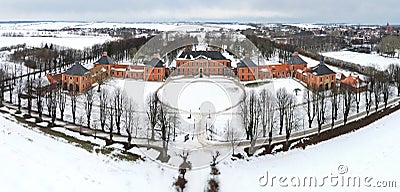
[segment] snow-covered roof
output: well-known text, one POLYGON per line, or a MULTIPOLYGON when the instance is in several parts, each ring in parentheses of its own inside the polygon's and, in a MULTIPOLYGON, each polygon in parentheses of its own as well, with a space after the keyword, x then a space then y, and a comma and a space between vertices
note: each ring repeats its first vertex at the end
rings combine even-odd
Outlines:
POLYGON ((295 54, 296 55, 291 56, 288 61, 289 64, 307 64, 307 62, 306 62, 299 56, 295 54))
POLYGON ((144 72, 144 70, 142 69, 131 69, 128 71, 133 72, 144 72))
POLYGON ((103 55, 100 59, 93 63, 96 64, 114 64, 114 60, 110 57, 107 55, 103 55))
POLYGON ((216 51, 183 51, 179 56, 178 58, 181 59, 190 59, 199 58, 199 56, 202 56, 209 59, 214 60, 227 60, 227 58, 220 53, 222 52, 216 51))
POLYGON ((153 59, 146 63, 146 66, 151 67, 157 67, 159 68, 162 67, 160 68, 164 67, 164 62, 158 58, 152 58, 153 59))
POLYGON ((126 69, 124 68, 112 68, 112 70, 117 71, 126 71, 126 69))
POLYGON ((90 71, 84 67, 79 63, 81 62, 76 62, 73 66, 63 73, 64 74, 72 75, 77 76, 82 76, 88 73, 90 71))
POLYGON ((245 58, 241 60, 241 62, 237 64, 237 67, 240 68, 246 68, 253 67, 257 67, 257 65, 249 58, 245 57, 245 58))
POLYGON ((324 75, 337 74, 328 67, 324 64, 323 57, 320 62, 320 64, 319 64, 315 67, 310 70, 310 74, 311 73, 317 76, 322 76, 324 75))

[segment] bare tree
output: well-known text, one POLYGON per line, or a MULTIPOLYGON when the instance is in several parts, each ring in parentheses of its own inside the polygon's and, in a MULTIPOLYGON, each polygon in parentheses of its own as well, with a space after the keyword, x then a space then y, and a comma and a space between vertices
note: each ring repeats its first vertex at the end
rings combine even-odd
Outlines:
POLYGON ((71 109, 73 120, 74 125, 76 121, 76 114, 77 98, 77 92, 74 90, 70 92, 71 105, 71 109))
POLYGON ((344 120, 344 124, 346 124, 348 119, 349 113, 352 106, 352 102, 354 102, 354 94, 351 90, 347 89, 344 89, 342 94, 343 100, 343 110, 344 120))
POLYGON ((17 71, 16 67, 18 66, 14 65, 14 67, 11 67, 11 71, 10 80, 8 85, 9 93, 9 97, 10 103, 13 103, 13 95, 14 87, 16 84, 16 75, 17 71))
POLYGON ((135 138, 138 137, 138 132, 140 128, 141 130, 142 122, 142 117, 141 119, 140 115, 137 115, 134 117, 133 124, 135 132, 135 136, 134 136, 135 138))
POLYGON ((284 120, 285 108, 288 104, 289 100, 289 95, 286 89, 287 88, 279 88, 276 92, 277 105, 279 114, 279 126, 280 124, 279 131, 279 135, 283 134, 282 133, 283 128, 284 124, 284 120))
POLYGON ((285 123, 286 141, 286 146, 288 149, 289 145, 289 139, 293 130, 297 129, 297 123, 295 119, 296 97, 295 99, 295 96, 291 94, 288 97, 288 102, 284 112, 285 116, 285 123))
POLYGON ((132 100, 130 98, 125 106, 124 120, 125 122, 125 129, 128 135, 128 146, 130 146, 132 138, 132 134, 134 126, 135 115, 134 108, 134 104, 132 100))
POLYGON ((326 102, 325 97, 326 99, 325 91, 323 91, 319 92, 313 93, 316 94, 318 98, 316 102, 317 114, 317 119, 318 131, 318 135, 319 135, 323 124, 325 123, 325 116, 326 106, 326 102))
POLYGON ((368 98, 365 100, 368 100, 368 102, 366 102, 366 106, 367 114, 368 115, 371 109, 372 105, 372 95, 373 95, 375 91, 374 92, 375 86, 375 79, 373 77, 369 76, 367 78, 367 82, 369 85, 367 90, 368 94, 368 98))
POLYGON ((109 129, 110 138, 110 142, 112 142, 113 133, 114 129, 114 124, 115 110, 113 105, 111 105, 112 101, 113 103, 113 98, 107 98, 109 99, 108 103, 110 103, 110 106, 107 109, 107 113, 109 121, 108 129, 109 129))
POLYGON ((312 127, 312 123, 315 117, 317 112, 316 109, 316 99, 317 95, 313 94, 315 93, 308 89, 306 89, 303 91, 307 94, 304 94, 304 99, 306 102, 305 108, 307 113, 308 121, 308 127, 310 128, 312 127))
POLYGON ((383 80, 381 83, 383 100, 385 108, 387 108, 387 106, 389 98, 390 97, 392 92, 391 93, 391 88, 389 82, 387 80, 383 80))
POLYGON ((398 64, 390 64, 388 67, 387 72, 389 76, 389 82, 393 82, 396 85, 397 89, 397 95, 400 96, 400 65, 398 64))
POLYGON ((244 127, 246 134, 247 139, 250 139, 250 146, 249 153, 252 154, 255 152, 255 147, 256 141, 259 136, 259 126, 260 122, 259 121, 261 113, 261 109, 260 100, 257 95, 254 91, 250 91, 247 97, 242 101, 240 105, 241 113, 242 124, 244 127))
POLYGON ((373 91, 374 93, 374 97, 375 111, 377 111, 379 106, 379 104, 381 100, 382 86, 382 81, 381 79, 383 76, 384 75, 380 76, 379 73, 376 73, 373 78, 374 78, 374 84, 373 88, 374 87, 373 91))
POLYGON ((270 120, 271 122, 271 113, 274 113, 274 100, 273 96, 271 92, 266 90, 267 89, 262 89, 259 95, 261 107, 261 125, 262 129, 263 137, 266 137, 267 131, 267 127, 271 125, 270 120))
MULTIPOLYGON (((400 66, 398 63, 395 68, 394 76, 394 80, 397 86, 397 95, 400 96, 400 66)), ((400 54, 399 55, 400 57, 400 54)))
POLYGON ((56 90, 52 89, 54 90, 51 90, 52 94, 51 95, 51 120, 52 126, 55 126, 56 115, 57 113, 56 114, 57 110, 57 97, 56 90))
POLYGON ((17 101, 18 109, 17 114, 20 114, 21 112, 21 98, 23 91, 25 87, 24 88, 24 83, 22 77, 20 77, 17 83, 16 89, 17 95, 17 101))
POLYGON ((331 106, 331 128, 333 128, 335 123, 335 120, 337 120, 337 115, 339 99, 338 94, 339 96, 339 90, 337 86, 333 86, 330 93, 331 99, 330 98, 331 106))
POLYGON ((52 109, 51 110, 52 104, 53 104, 51 98, 52 100, 53 94, 52 96, 53 92, 52 91, 48 91, 45 96, 46 98, 46 105, 48 113, 48 116, 51 117, 51 111, 52 109))
POLYGON ((105 90, 104 90, 99 94, 100 99, 99 97, 100 103, 99 101, 100 118, 100 122, 101 128, 104 133, 105 130, 106 122, 107 118, 107 114, 108 100, 109 102, 108 96, 108 92, 105 90))
POLYGON ((7 69, 7 65, 0 65, 0 106, 3 106, 4 96, 5 91, 6 87, 6 80, 8 77, 7 69))
POLYGON ((35 89, 36 94, 36 98, 37 104, 36 102, 37 107, 38 117, 39 118, 38 121, 41 122, 42 120, 42 114, 43 110, 42 101, 42 95, 45 91, 44 90, 44 82, 42 78, 38 78, 37 80, 36 78, 35 89))
POLYGON ((169 116, 169 121, 172 127, 173 141, 175 141, 176 133, 176 129, 180 124, 181 123, 177 115, 178 112, 173 110, 170 111, 171 114, 169 116))
MULTIPOLYGON (((30 79, 30 75, 28 75, 28 79, 26 83, 27 83, 26 88, 27 86, 27 100, 28 116, 31 116, 32 108, 32 103, 33 95, 32 97, 33 89, 33 80, 30 79)), ((3 100, 1 99, 0 99, 1 101, 3 100)), ((2 105, 1 103, 0 105, 2 105)))
POLYGON ((214 167, 218 164, 217 160, 220 155, 221 155, 219 151, 216 151, 215 155, 212 155, 212 161, 210 165, 210 166, 214 166, 214 167))
POLYGON ((151 138, 149 139, 154 140, 155 138, 155 130, 154 130, 157 123, 157 111, 159 103, 157 98, 156 93, 155 93, 148 95, 148 96, 146 100, 146 112, 148 120, 150 124, 151 134, 151 138))
POLYGON ((64 91, 61 90, 63 89, 58 89, 58 98, 57 96, 58 105, 60 112, 61 121, 63 121, 64 113, 66 105, 66 95, 64 91))
POLYGON ((225 125, 226 135, 226 140, 230 142, 232 149, 232 155, 236 154, 235 153, 235 145, 238 138, 237 137, 237 132, 231 125, 230 121, 228 120, 225 125))
POLYGON ((160 136, 162 141, 162 150, 159 159, 164 162, 168 161, 169 157, 168 153, 167 155, 168 147, 170 139, 171 125, 169 121, 169 112, 166 106, 162 105, 159 105, 158 109, 158 113, 157 117, 159 125, 160 132, 160 136))
POLYGON ((92 111, 94 96, 93 90, 91 89, 85 92, 85 108, 87 120, 87 125, 89 129, 90 127, 90 123, 92 111))
POLYGON ((120 88, 116 88, 114 91, 113 98, 113 106, 115 110, 115 114, 114 112, 115 117, 114 117, 117 130, 117 133, 120 134, 121 124, 121 122, 122 116, 124 112, 124 107, 123 107, 125 100, 126 102, 126 98, 125 96, 120 88))

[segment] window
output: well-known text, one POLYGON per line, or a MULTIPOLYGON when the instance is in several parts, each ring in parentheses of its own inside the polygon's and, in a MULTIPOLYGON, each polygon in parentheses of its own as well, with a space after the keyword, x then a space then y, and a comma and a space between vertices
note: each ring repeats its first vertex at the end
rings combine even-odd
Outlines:
POLYGON ((321 83, 323 80, 321 76, 320 79, 321 83))

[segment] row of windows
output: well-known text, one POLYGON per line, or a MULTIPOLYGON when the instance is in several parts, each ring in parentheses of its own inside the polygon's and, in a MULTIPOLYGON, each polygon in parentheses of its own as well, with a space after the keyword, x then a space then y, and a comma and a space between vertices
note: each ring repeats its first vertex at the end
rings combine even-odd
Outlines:
MULTIPOLYGON (((227 71, 223 69, 225 68, 205 68, 207 69, 203 69, 203 73, 224 73, 222 72, 227 71)), ((200 70, 196 68, 179 68, 178 71, 179 73, 192 72, 192 73, 197 72, 200 70)))
MULTIPOLYGON (((325 77, 320 77, 320 82, 322 82, 324 78, 325 77)), ((331 80, 333 81, 335 77, 336 76, 331 76, 331 80)), ((326 76, 326 79, 329 79, 329 76, 326 76)))
POLYGON ((185 66, 202 66, 206 65, 211 66, 219 66, 224 65, 225 67, 226 63, 227 62, 221 62, 207 61, 201 62, 203 61, 191 61, 187 62, 181 62, 180 65, 185 66))
POLYGON ((164 70, 155 68, 153 69, 146 69, 146 73, 163 73, 163 71, 164 70))
MULTIPOLYGON (((66 75, 64 78, 65 82, 66 81, 69 79, 70 80, 76 79, 74 80, 79 81, 79 77, 72 78, 74 77, 70 76, 69 77, 68 79, 66 75)), ((82 80, 85 80, 85 77, 82 77, 82 80)))

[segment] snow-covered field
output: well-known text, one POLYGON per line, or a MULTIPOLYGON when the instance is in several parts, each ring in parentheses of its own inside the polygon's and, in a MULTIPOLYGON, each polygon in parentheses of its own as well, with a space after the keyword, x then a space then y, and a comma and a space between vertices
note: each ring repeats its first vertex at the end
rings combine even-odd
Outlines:
POLYGON ((82 50, 87 47, 90 47, 95 44, 101 44, 105 42, 110 41, 116 39, 109 36, 81 36, 59 37, 6 37, 0 36, 0 47, 6 47, 15 45, 24 44, 31 47, 44 47, 47 42, 48 45, 52 44, 64 47, 72 48, 76 49, 80 49, 82 50))
POLYGON ((29 22, 27 23, 0 23, 0 48, 24 43, 29 46, 38 47, 42 47, 46 44, 54 44, 60 46, 78 49, 83 49, 86 47, 90 47, 95 44, 99 44, 108 41, 115 40, 116 38, 111 37, 107 34, 101 34, 87 31, 93 29, 107 28, 111 29, 126 28, 149 29, 160 31, 180 30, 189 29, 198 29, 202 28, 208 30, 218 30, 222 28, 235 30, 240 29, 255 28, 248 25, 240 24, 225 24, 217 25, 213 24, 205 25, 196 25, 185 23, 120 23, 98 22, 29 22), (62 29, 66 29, 71 28, 82 30, 80 31, 61 31, 62 29))
MULTIPOLYGON (((225 159, 217 166, 222 173, 218 177, 222 191, 322 191, 398 191, 400 179, 397 174, 400 170, 397 164, 400 160, 399 151, 400 145, 397 138, 400 133, 400 128, 396 126, 400 118, 400 111, 395 113, 361 130, 309 147, 304 150, 296 150, 271 156, 253 158, 249 161, 241 160, 233 162, 229 159, 225 159), (298 179, 302 180, 306 177, 315 177, 320 186, 325 178, 324 187, 291 187, 298 179), (342 178, 361 178, 361 187, 347 187, 346 183, 342 186, 342 178), (388 188, 376 187, 378 181, 396 181, 397 188, 388 188), (279 180, 280 177, 286 177, 286 180, 279 180), (287 184, 289 187, 280 187, 287 184), (336 188, 331 186, 337 184, 336 188)), ((161 166, 156 163, 149 161, 130 162, 116 161, 104 156, 89 152, 60 140, 54 139, 10 121, 1 115, 0 120, 0 171, 0 185, 3 191, 144 191, 172 191, 172 184, 178 171, 161 166)), ((189 171, 186 176, 188 180, 187 191, 203 191, 209 174, 209 168, 189 171)))
MULTIPOLYGON (((215 150, 219 150, 223 157, 218 167, 221 173, 218 177, 222 191, 386 191, 391 191, 391 188, 365 187, 365 177, 374 178, 366 184, 377 185, 376 181, 395 181, 400 188, 400 179, 397 174, 400 169, 397 164, 400 159, 399 152, 400 144, 397 139, 400 134, 400 129, 396 126, 400 118, 400 111, 378 121, 364 129, 322 143, 303 150, 297 150, 264 157, 255 157, 244 160, 231 161, 229 157, 231 150, 230 145, 223 146, 203 145, 198 138, 183 141, 186 134, 199 131, 204 121, 214 125, 214 140, 209 142, 225 141, 226 137, 225 125, 228 120, 244 139, 244 130, 241 126, 239 111, 238 107, 217 114, 210 119, 194 114, 192 119, 188 120, 187 113, 183 113, 181 128, 177 132, 176 141, 170 143, 168 154, 172 157, 166 165, 155 160, 160 152, 153 149, 133 148, 129 151, 148 157, 144 161, 126 162, 82 149, 60 138, 50 137, 33 128, 26 127, 16 122, 14 118, 0 113, 0 191, 173 191, 173 183, 178 174, 177 170, 170 167, 177 167, 182 161, 178 154, 183 150, 191 151, 188 160, 192 162, 194 169, 185 174, 188 182, 186 191, 204 191, 210 171, 208 165, 215 150), (319 186, 325 180, 324 187, 280 187, 281 184, 293 185, 291 177, 316 177, 319 186), (360 177, 362 187, 341 187, 342 177, 360 177), (332 187, 332 178, 338 182, 339 187, 332 187), (278 178, 283 176, 288 178, 283 181, 278 178)), ((221 79, 215 83, 198 82, 180 87, 172 87, 171 93, 161 91, 167 103, 172 104, 185 111, 196 109, 209 101, 219 112, 237 102, 243 93, 230 81, 221 79)), ((182 24, 154 23, 90 23, 68 22, 40 22, 36 23, 0 23, 0 34, 4 32, 15 32, 27 35, 38 35, 39 30, 48 29, 59 30, 66 27, 77 28, 84 30, 96 28, 117 28, 126 27, 152 29, 163 31, 186 27, 182 24)), ((141 125, 137 136, 145 138, 148 133, 144 103, 147 95, 154 93, 164 82, 149 82, 119 79, 111 79, 102 88, 112 94, 115 88, 120 87, 135 103, 141 125)), ((42 46, 45 42, 80 49, 113 39, 107 35, 95 35, 84 36, 59 32, 55 37, 0 37, 0 47, 25 43, 30 46, 42 46)), ((324 53, 324 55, 361 64, 385 67, 392 62, 400 60, 384 58, 377 55, 371 55, 349 52, 324 53)), ((296 97, 297 103, 303 103, 303 86, 292 79, 271 79, 270 82, 255 88, 246 87, 244 91, 267 89, 273 92, 282 87, 286 88, 289 93, 293 93, 296 88, 302 89, 296 97)), ((53 129, 83 140, 88 140, 103 147, 104 141, 66 130, 61 124, 53 129)), ((215 29, 221 28, 240 29, 253 28, 247 25, 233 24, 225 24, 219 25, 209 24, 204 27, 215 29)), ((84 95, 79 95, 77 115, 85 122, 84 95)), ((305 119, 305 112, 302 106, 296 109, 296 117, 305 119)), ((98 119, 99 109, 96 103, 92 112, 92 120, 98 119)), ((65 120, 72 121, 71 110, 67 107, 65 114, 65 120)), ((302 57, 311 66, 318 65, 318 61, 302 57)), ((348 75, 351 72, 329 66, 335 71, 348 75)), ((140 138, 133 141, 142 145, 149 140, 140 138)), ((48 124, 44 122, 36 125, 44 127, 48 124)), ((100 98, 96 91, 95 104, 100 98)), ((158 140, 151 144, 162 146, 158 140)), ((126 141, 122 136, 114 140, 126 141)), ((236 150, 243 152, 243 147, 236 150)), ((68 97, 67 106, 71 103, 68 97)), ((349 115, 355 113, 354 108, 349 115)), ((32 108, 36 109, 35 101, 32 108)), ((2 54, 1 59, 7 58, 2 54)), ((27 106, 24 99, 23 106, 27 106)), ((364 108, 361 101, 360 108, 364 108)), ((316 27, 306 25, 303 27, 316 27)))
POLYGON ((187 79, 183 79, 170 81, 165 84, 160 90, 159 94, 163 102, 174 108, 186 111, 197 111, 204 104, 208 102, 213 106, 214 110, 211 110, 211 112, 220 112, 230 108, 238 104, 244 95, 244 91, 239 86, 235 84, 235 80, 231 80, 223 78, 209 78, 187 79))
POLYGON ((386 70, 390 64, 400 64, 400 59, 396 58, 390 58, 384 57, 374 53, 370 54, 360 53, 348 51, 340 51, 338 52, 332 52, 322 53, 322 55, 345 61, 354 63, 359 64, 362 66, 372 66, 377 68, 378 69, 382 70, 386 70))

